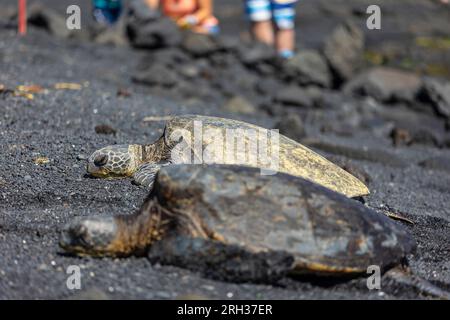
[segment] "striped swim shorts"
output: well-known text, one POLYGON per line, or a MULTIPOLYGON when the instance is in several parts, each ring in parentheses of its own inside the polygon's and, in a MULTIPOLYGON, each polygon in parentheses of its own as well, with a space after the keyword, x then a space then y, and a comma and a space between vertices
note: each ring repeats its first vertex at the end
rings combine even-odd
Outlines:
POLYGON ((295 22, 295 4, 296 0, 244 0, 245 4, 245 10, 248 17, 250 21, 255 22, 265 21, 274 19, 273 20, 279 29, 290 29, 294 28, 295 22))

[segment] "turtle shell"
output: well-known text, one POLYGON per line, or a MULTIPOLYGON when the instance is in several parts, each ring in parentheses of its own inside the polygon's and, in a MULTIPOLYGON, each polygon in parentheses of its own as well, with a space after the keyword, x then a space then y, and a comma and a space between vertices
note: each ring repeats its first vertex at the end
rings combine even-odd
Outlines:
MULTIPOLYGON (((177 226, 175 233, 193 239, 207 239, 220 244, 224 247, 240 248, 241 252, 256 254, 285 253, 293 258, 292 272, 349 274, 366 272, 369 265, 377 265, 382 268, 396 263, 416 246, 414 241, 403 226, 394 221, 354 200, 304 179, 285 174, 279 174, 275 176, 263 176, 257 168, 228 165, 182 165, 165 167, 158 174, 151 197, 155 197, 160 205, 172 213, 177 226)), ((167 252, 163 253, 168 256, 181 253, 167 252)))
POLYGON ((178 153, 177 159, 172 159, 173 163, 235 164, 261 168, 266 170, 265 174, 285 173, 304 178, 347 196, 352 197, 367 195, 369 191, 365 184, 351 174, 299 143, 273 131, 254 125, 240 121, 215 117, 192 115, 174 117, 166 124, 164 138, 167 146, 173 147, 182 139, 189 146, 185 149, 193 150, 192 155, 182 156, 178 153))

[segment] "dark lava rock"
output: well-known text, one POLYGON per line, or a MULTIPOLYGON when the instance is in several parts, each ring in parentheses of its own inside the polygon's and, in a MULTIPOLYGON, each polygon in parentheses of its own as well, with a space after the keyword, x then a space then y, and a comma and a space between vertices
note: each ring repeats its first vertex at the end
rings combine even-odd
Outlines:
POLYGON ((394 146, 400 146, 404 145, 409 146, 416 144, 420 144, 425 145, 436 147, 440 147, 441 143, 438 137, 434 133, 429 130, 424 128, 420 128, 411 130, 404 128, 393 128, 390 134, 390 137, 394 146))
POLYGON ((437 147, 441 147, 441 143, 438 137, 431 131, 427 129, 418 129, 413 133, 412 140, 410 144, 419 144, 437 147))
POLYGON ((224 70, 219 70, 215 73, 211 73, 213 70, 208 70, 214 78, 212 82, 216 88, 218 88, 224 95, 228 97, 232 97, 236 95, 244 96, 250 101, 255 104, 258 102, 256 99, 251 99, 251 97, 254 92, 257 83, 259 79, 255 74, 256 73, 249 72, 241 67, 236 67, 224 70))
POLYGON ((254 66, 254 70, 262 76, 272 76, 276 75, 279 69, 278 68, 273 62, 274 61, 267 61, 265 62, 259 63, 254 66))
POLYGON ((10 29, 14 28, 15 30, 17 27, 17 15, 18 15, 16 6, 4 6, 0 12, 0 26, 1 28, 10 29))
POLYGON ((299 141, 306 137, 306 132, 304 124, 300 116, 291 112, 284 117, 275 125, 274 129, 279 129, 280 134, 282 134, 294 140, 299 141))
POLYGON ((255 86, 255 90, 260 94, 267 96, 275 96, 282 86, 282 84, 278 81, 272 78, 263 77, 260 80, 256 82, 255 86))
POLYGON ((65 17, 59 14, 59 13, 52 9, 39 3, 33 3, 28 9, 28 22, 32 25, 46 30, 53 35, 63 38, 68 38, 73 32, 66 27, 66 21, 65 17))
POLYGON ((154 10, 149 7, 145 0, 132 0, 129 5, 127 15, 130 17, 128 18, 131 22, 134 19, 138 20, 142 22, 151 21, 157 20, 161 15, 159 11, 158 10, 154 10))
POLYGON ((176 25, 170 18, 161 16, 159 12, 151 9, 143 0, 136 0, 131 2, 126 17, 126 25, 127 35, 131 44, 135 47, 142 48, 156 48, 180 45, 182 37, 178 27, 176 25))
POLYGON ((328 90, 323 90, 320 94, 315 101, 315 106, 318 108, 336 110, 342 110, 343 106, 355 103, 354 98, 341 92, 328 90))
POLYGON ((308 92, 304 89, 297 86, 292 85, 281 89, 277 92, 275 97, 275 101, 287 105, 301 107, 311 107, 314 103, 308 92))
POLYGON ((241 43, 238 37, 230 35, 221 34, 217 36, 216 37, 216 42, 222 50, 227 51, 234 52, 232 51, 237 51, 241 45, 241 43))
POLYGON ((131 79, 135 82, 151 86, 155 86, 172 87, 178 82, 178 78, 175 72, 163 65, 156 64, 152 66, 145 70, 136 72, 131 79))
POLYGON ((423 89, 421 93, 421 97, 425 99, 432 104, 435 110, 436 114, 440 116, 445 118, 450 119, 450 82, 442 82, 438 80, 433 78, 428 77, 423 80, 424 84, 423 89))
POLYGON ((332 70, 337 77, 337 81, 346 81, 352 77, 354 73, 362 67, 363 63, 364 39, 364 34, 358 27, 351 23, 346 23, 337 27, 332 34, 326 41, 324 49, 324 53, 332 70))
POLYGON ((332 83, 332 77, 326 61, 318 51, 312 50, 302 50, 290 59, 286 60, 283 66, 283 72, 290 78, 303 85, 311 85, 309 84, 318 85, 324 87, 330 87, 332 83))
POLYGON ((105 124, 101 124, 96 126, 95 127, 95 131, 97 134, 114 135, 117 133, 117 130, 110 126, 105 124))
POLYGON ((373 97, 379 101, 385 102, 400 101, 413 102, 422 84, 419 76, 413 73, 403 71, 384 67, 376 67, 362 73, 346 84, 344 91, 373 97))
POLYGON ((276 55, 274 49, 271 47, 261 43, 256 43, 244 44, 242 42, 238 50, 238 55, 242 63, 250 67, 254 67, 256 64, 268 61, 273 60, 276 55))
MULTIPOLYGON (((163 65, 177 71, 180 65, 190 65, 190 64, 198 66, 203 65, 199 62, 203 61, 200 59, 194 60, 188 55, 184 52, 178 48, 166 48, 155 50, 151 50, 147 56, 146 54, 140 62, 137 68, 139 70, 143 70, 155 65, 163 65)), ((209 64, 208 66, 201 66, 204 68, 208 68, 209 64)))
POLYGON ((210 61, 211 65, 219 69, 228 69, 239 66, 239 67, 242 71, 242 67, 240 62, 236 56, 227 52, 219 51, 221 52, 216 52, 208 57, 209 62, 210 61))
MULTIPOLYGON (((215 278, 234 281, 273 282, 286 273, 343 274, 344 268, 351 268, 357 273, 366 271, 368 265, 375 264, 383 268, 397 262, 415 247, 414 240, 401 225, 355 201, 306 180, 283 174, 272 176, 261 175, 259 169, 235 166, 204 166, 182 165, 163 168, 158 174, 153 194, 159 204, 163 206, 163 211, 176 213, 167 216, 169 229, 165 231, 167 236, 150 246, 148 255, 151 261, 193 269, 215 278), (322 267, 319 271, 313 267, 318 264, 322 267)), ((151 215, 151 209, 144 209, 141 215, 151 215)))
POLYGON ((448 157, 441 156, 439 157, 435 157, 427 159, 423 161, 419 162, 419 166, 420 166, 426 169, 433 170, 445 171, 449 173, 450 173, 450 158, 448 157))
POLYGON ((286 112, 286 107, 281 104, 272 102, 273 101, 268 101, 270 102, 264 102, 259 105, 260 110, 266 111, 265 112, 269 115, 275 117, 282 117, 286 116, 287 110, 286 112))
POLYGON ((183 39, 181 44, 181 48, 185 50, 192 55, 197 57, 202 56, 206 56, 216 51, 220 48, 211 36, 190 32, 186 32, 183 39))

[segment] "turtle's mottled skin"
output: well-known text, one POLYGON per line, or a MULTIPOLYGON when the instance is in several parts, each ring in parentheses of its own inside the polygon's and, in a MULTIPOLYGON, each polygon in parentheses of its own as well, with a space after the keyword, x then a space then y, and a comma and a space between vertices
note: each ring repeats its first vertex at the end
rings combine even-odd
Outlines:
MULTIPOLYGON (((173 152, 175 147, 182 141, 187 142, 190 148, 197 150, 193 147, 194 127, 194 120, 202 123, 202 141, 201 152, 216 155, 227 154, 227 143, 218 143, 209 133, 213 132, 217 135, 225 137, 227 129, 262 130, 266 138, 270 134, 268 130, 251 124, 235 120, 213 117, 193 115, 173 117, 166 125, 163 135, 154 143, 147 145, 127 145, 111 146, 95 151, 88 160, 88 171, 92 176, 107 178, 132 176, 137 183, 151 187, 156 173, 163 165, 190 163, 204 163, 202 158, 196 152, 191 159, 173 152)), ((350 197, 367 195, 370 191, 363 183, 352 175, 306 147, 282 135, 279 135, 279 162, 278 171, 304 178, 350 197)), ((236 149, 234 158, 224 161, 223 157, 211 157, 208 163, 229 164, 239 164, 236 159, 243 155, 242 150, 236 149)), ((267 164, 262 162, 259 158, 254 162, 245 165, 261 168, 267 168, 267 164)), ((250 145, 249 138, 245 136, 245 144, 250 145)), ((259 134, 258 143, 262 142, 259 134)))
POLYGON ((125 256, 146 253, 153 260, 208 272, 220 278, 257 281, 270 279, 286 273, 345 274, 365 273, 369 265, 377 265, 383 268, 396 263, 415 247, 414 241, 402 226, 355 201, 321 186, 300 178, 285 174, 273 176, 262 176, 257 168, 222 165, 180 165, 162 168, 157 175, 153 190, 139 212, 131 216, 120 216, 112 218, 89 218, 75 221, 67 226, 62 234, 60 244, 67 251, 78 254, 89 254, 99 256, 125 256))

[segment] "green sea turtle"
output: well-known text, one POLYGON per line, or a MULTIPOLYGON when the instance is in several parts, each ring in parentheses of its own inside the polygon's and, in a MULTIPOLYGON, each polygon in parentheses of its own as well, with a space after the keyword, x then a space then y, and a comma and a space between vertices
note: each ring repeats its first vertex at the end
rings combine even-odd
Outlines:
POLYGON ((60 244, 66 251, 80 255, 111 256, 147 255, 153 260, 206 272, 223 279, 250 281, 267 281, 287 273, 344 274, 365 273, 369 265, 376 265, 383 268, 398 262, 415 247, 414 240, 401 225, 347 197, 304 179, 285 174, 270 176, 260 175, 258 168, 229 165, 180 165, 164 167, 157 174, 153 190, 139 211, 133 215, 76 219, 65 227, 60 238, 60 244))
POLYGON ((89 157, 87 170, 92 176, 106 178, 132 176, 136 183, 151 187, 156 173, 164 166, 171 164, 237 164, 261 168, 264 174, 271 174, 275 172, 281 172, 304 178, 350 197, 355 197, 369 194, 369 190, 360 180, 306 147, 276 132, 247 123, 235 120, 214 117, 193 115, 176 116, 167 122, 162 136, 154 142, 148 145, 115 145, 106 147, 96 151, 89 157))

